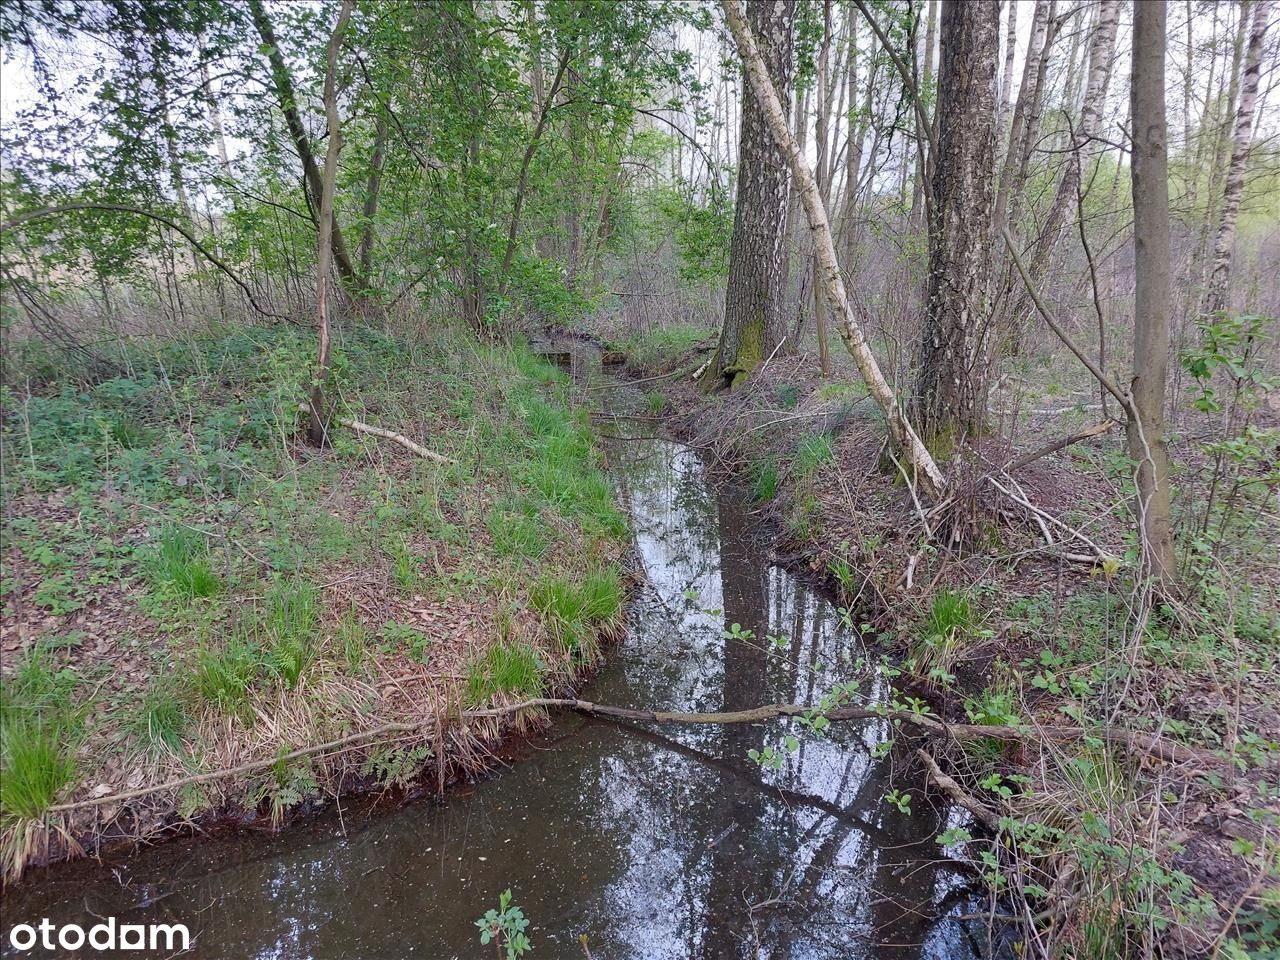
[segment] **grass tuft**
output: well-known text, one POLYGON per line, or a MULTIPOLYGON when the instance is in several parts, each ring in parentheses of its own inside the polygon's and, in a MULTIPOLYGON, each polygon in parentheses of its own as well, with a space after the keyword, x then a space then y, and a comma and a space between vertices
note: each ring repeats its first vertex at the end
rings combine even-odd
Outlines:
POLYGON ((221 592, 221 583, 211 567, 207 543, 202 535, 185 527, 170 524, 161 531, 153 552, 143 563, 144 569, 157 587, 184 599, 211 598, 221 592))
POLYGON ((466 698, 469 706, 479 706, 502 692, 531 698, 540 696, 544 690, 541 661, 533 647, 523 642, 499 644, 490 648, 485 655, 471 662, 468 667, 466 698))

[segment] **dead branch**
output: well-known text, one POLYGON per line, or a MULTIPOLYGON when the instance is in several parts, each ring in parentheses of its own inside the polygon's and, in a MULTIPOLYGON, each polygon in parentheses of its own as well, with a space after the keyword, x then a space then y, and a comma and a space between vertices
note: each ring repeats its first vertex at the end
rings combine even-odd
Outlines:
POLYGON ((452 459, 425 448, 406 436, 392 431, 366 424, 354 419, 338 419, 338 423, 358 433, 367 434, 384 438, 392 441, 402 446, 420 457, 444 464, 450 464, 455 463, 452 459))
MULTIPOLYGON (((882 719, 908 724, 923 736, 965 740, 989 738, 1007 741, 1038 741, 1066 742, 1094 736, 1139 758, 1152 757, 1168 763, 1215 765, 1223 761, 1211 752, 1188 747, 1154 734, 1107 727, 1097 729, 1067 726, 1010 727, 974 724, 950 724, 929 715, 909 711, 848 705, 827 710, 824 715, 831 721, 882 719)), ((496 719, 525 711, 557 709, 638 722, 666 724, 742 724, 817 713, 817 708, 795 704, 770 704, 740 711, 714 712, 649 711, 566 698, 537 698, 488 708, 462 710, 450 714, 455 720, 496 719)), ((48 812, 58 813, 121 802, 188 786, 258 772, 289 761, 345 748, 394 734, 425 733, 434 727, 435 717, 428 720, 393 722, 310 747, 301 748, 282 755, 120 793, 49 806, 48 812)))
POLYGON ((1085 429, 1047 444, 1038 449, 1013 460, 1004 467, 1005 472, 1011 473, 1044 457, 1089 438, 1108 432, 1116 424, 1115 420, 1109 418, 1085 429))
POLYGON ((942 771, 928 752, 921 748, 915 752, 926 768, 928 781, 940 790, 956 803, 973 814, 976 819, 992 831, 998 831, 1000 818, 996 812, 963 790, 956 781, 942 771))

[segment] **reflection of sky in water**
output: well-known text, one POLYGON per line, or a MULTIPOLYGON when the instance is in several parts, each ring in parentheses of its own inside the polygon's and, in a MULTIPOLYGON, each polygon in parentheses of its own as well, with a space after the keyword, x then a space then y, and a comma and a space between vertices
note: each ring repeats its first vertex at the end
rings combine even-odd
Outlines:
MULTIPOLYGON (((47 882, 6 895, 6 923, 42 916, 85 923, 136 904, 143 891, 167 895, 152 908, 129 911, 129 922, 186 922, 200 934, 195 956, 237 958, 324 958, 485 957, 473 923, 508 885, 533 924, 534 957, 581 957, 578 934, 586 933, 596 960, 688 958, 937 958, 974 956, 958 922, 930 923, 937 903, 954 913, 970 910, 957 874, 937 865, 934 835, 946 826, 919 797, 906 818, 882 802, 885 791, 917 784, 893 777, 893 757, 873 762, 867 749, 888 735, 883 723, 836 724, 828 738, 805 738, 779 771, 762 770, 745 758, 748 750, 782 746, 784 723, 641 729, 565 716, 512 768, 450 794, 445 803, 425 802, 387 814, 334 816, 279 836, 156 848, 118 866, 122 884, 104 866, 87 885, 84 869, 55 871, 47 882)), ((814 702, 864 653, 827 602, 767 559, 767 546, 749 539, 749 505, 713 492, 696 455, 668 441, 632 441, 612 449, 622 497, 637 521, 637 548, 649 581, 630 608, 631 633, 584 696, 602 702, 670 709, 739 709, 773 701, 814 702), (758 643, 723 638, 726 622, 755 631, 758 643), (783 635, 788 642, 771 654, 764 635, 783 635)), ((863 694, 881 698, 886 692, 869 683, 863 694)))

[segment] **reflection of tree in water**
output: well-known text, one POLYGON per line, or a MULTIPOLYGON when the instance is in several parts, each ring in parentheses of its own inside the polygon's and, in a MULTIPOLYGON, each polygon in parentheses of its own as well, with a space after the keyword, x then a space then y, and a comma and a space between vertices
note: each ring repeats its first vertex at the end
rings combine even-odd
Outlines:
MULTIPOLYGON (((723 649, 723 709, 727 711, 746 709, 764 702, 769 695, 767 680, 768 655, 764 638, 769 629, 767 564, 760 561, 757 548, 745 538, 747 518, 744 505, 731 497, 720 497, 719 509, 720 567, 726 629, 736 622, 754 634, 754 639, 725 638, 723 649)), ((758 842, 755 833, 764 810, 763 795, 757 790, 731 790, 721 805, 720 816, 713 821, 723 825, 712 853, 706 909, 708 914, 701 954, 702 958, 735 958, 741 955, 743 929, 747 927, 745 898, 757 898, 760 884, 772 875, 771 864, 758 862, 760 854, 774 849, 770 842, 758 842)), ((756 724, 730 724, 722 728, 722 758, 729 762, 744 763, 750 750, 764 747, 764 727, 756 724)))

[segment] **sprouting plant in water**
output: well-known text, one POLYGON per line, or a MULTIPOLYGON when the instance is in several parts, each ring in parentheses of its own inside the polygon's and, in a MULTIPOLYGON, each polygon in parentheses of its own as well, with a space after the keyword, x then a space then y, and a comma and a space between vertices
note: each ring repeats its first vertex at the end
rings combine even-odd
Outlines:
POLYGON ((729 628, 722 631, 722 635, 724 639, 732 639, 744 641, 752 641, 755 637, 754 632, 749 629, 745 629, 739 623, 735 622, 729 628))
POLYGON ((533 948, 525 932, 529 924, 521 909, 512 903, 512 892, 510 888, 500 893, 498 910, 490 909, 475 922, 480 931, 481 945, 494 944, 495 956, 501 960, 505 956, 506 960, 515 960, 533 948))
POLYGON ((896 789, 888 792, 885 796, 886 802, 892 805, 901 813, 905 815, 910 815, 911 811, 911 796, 896 789))

